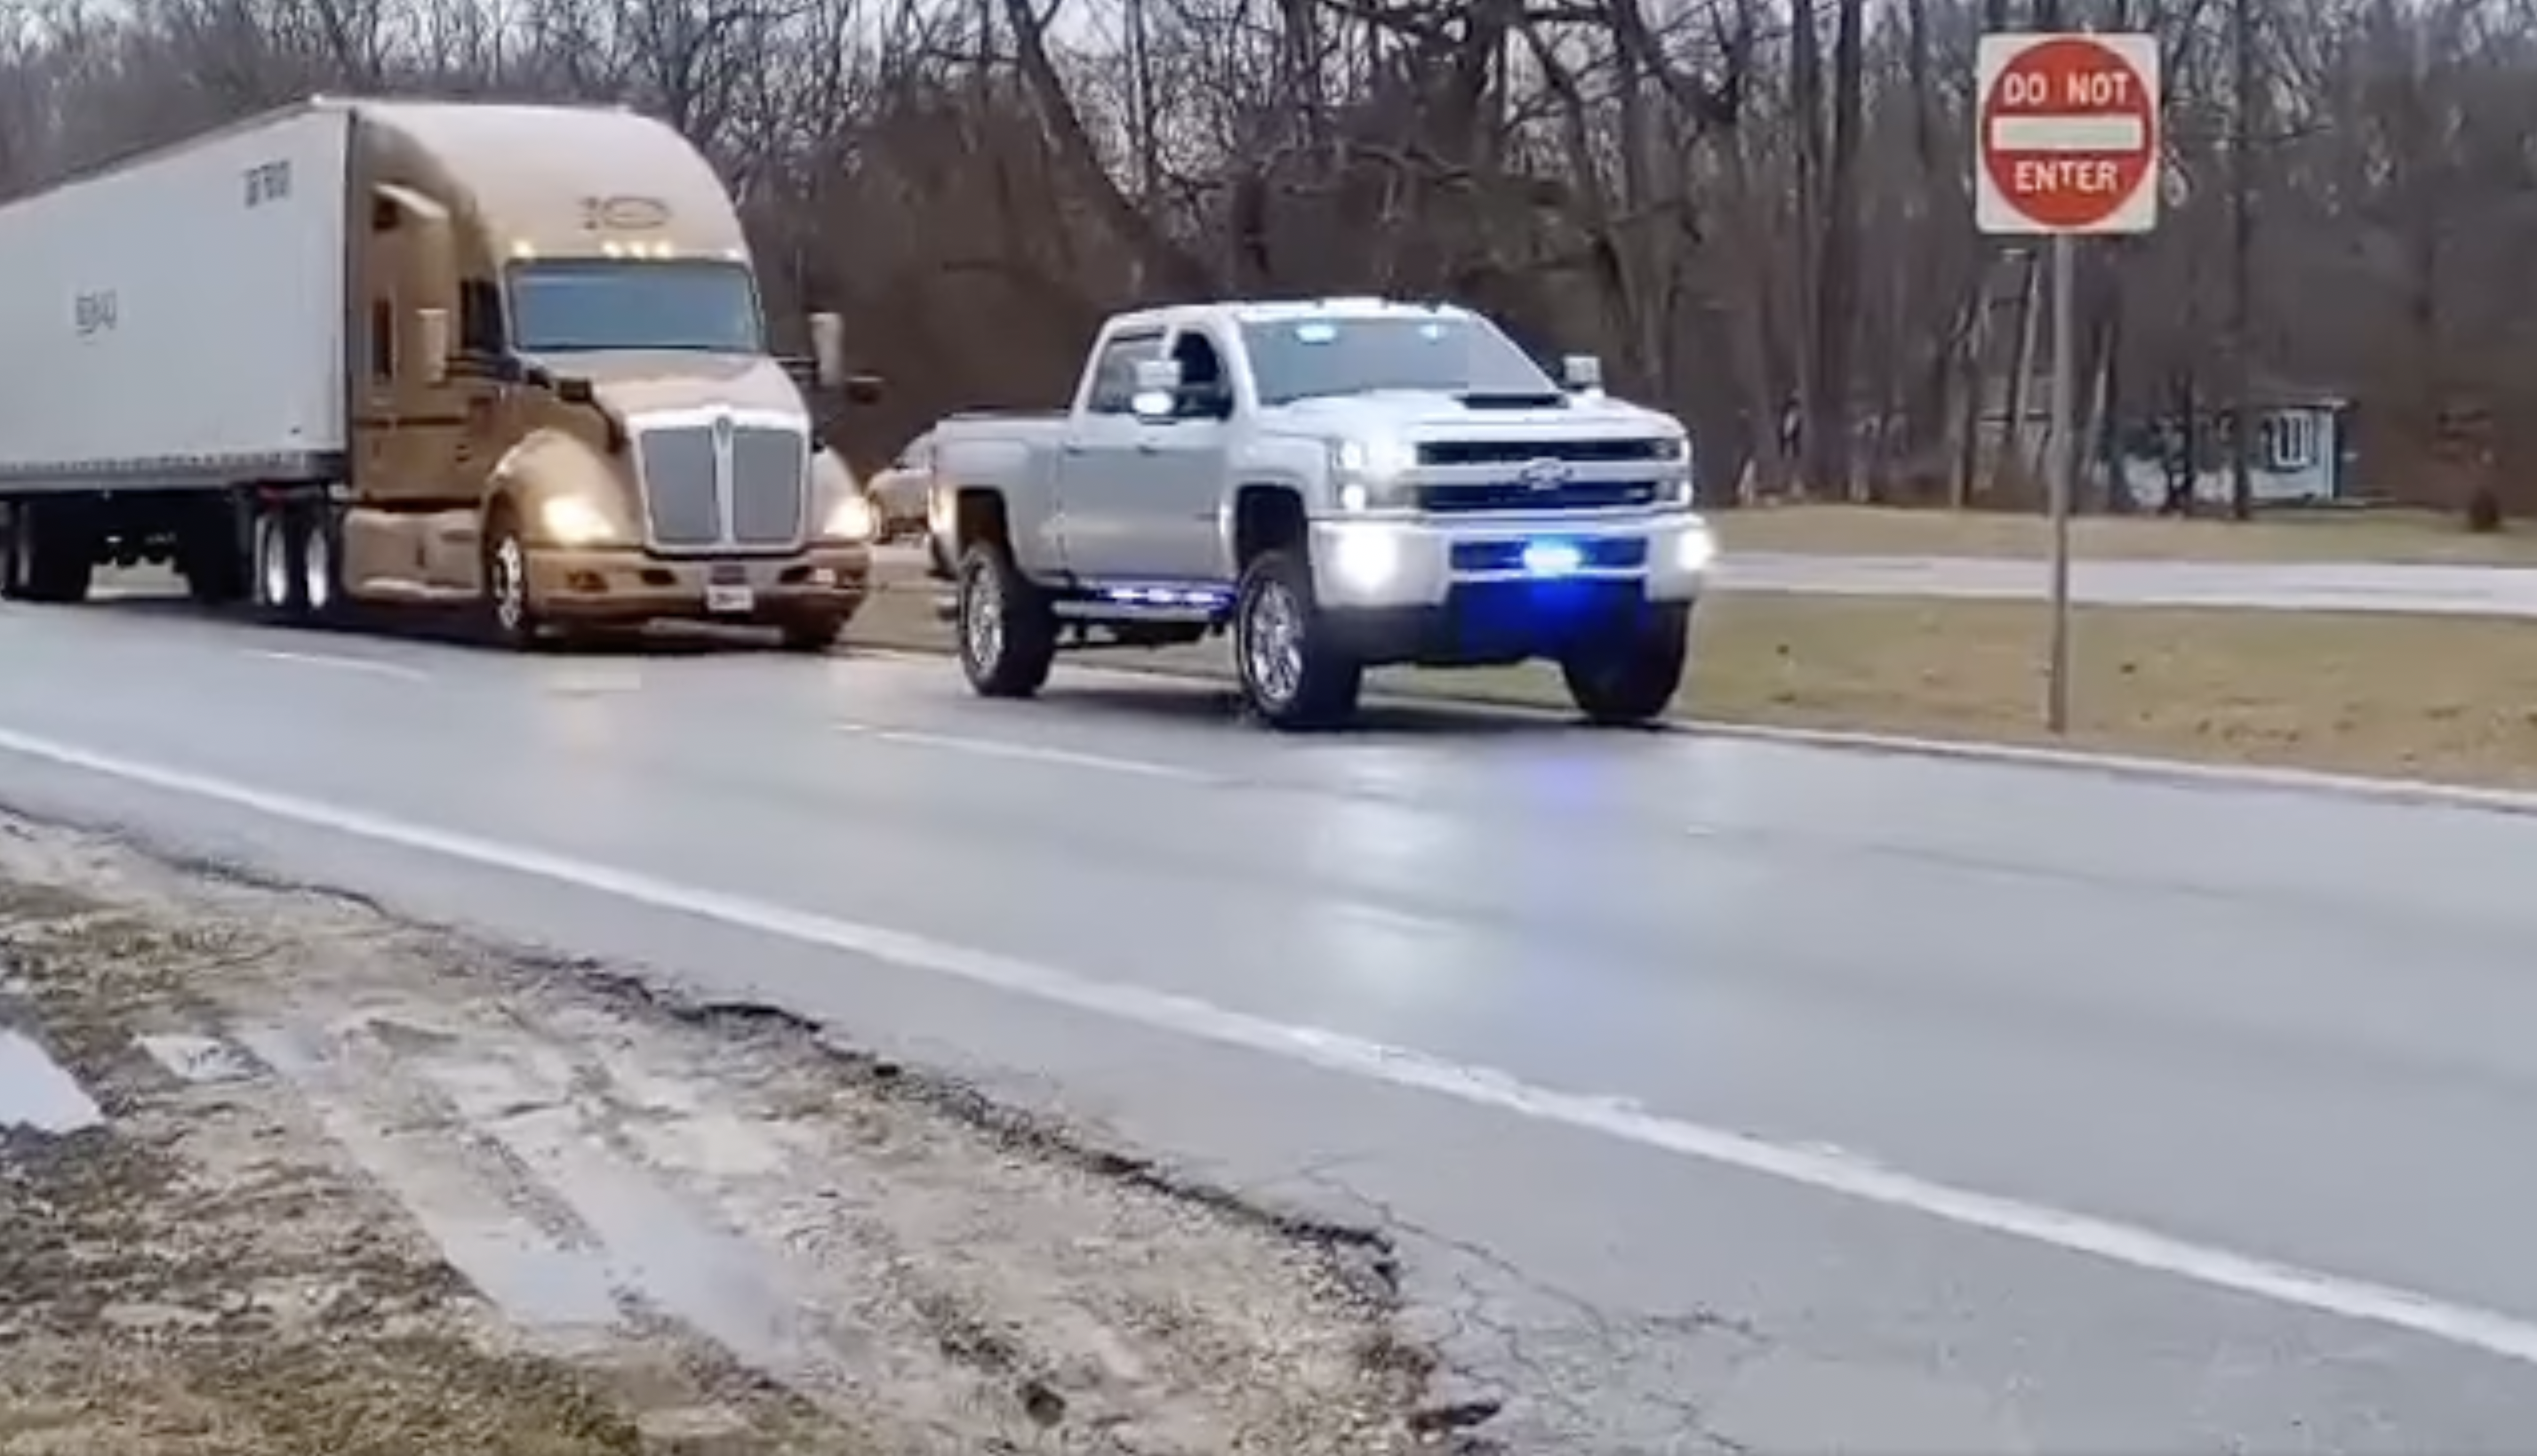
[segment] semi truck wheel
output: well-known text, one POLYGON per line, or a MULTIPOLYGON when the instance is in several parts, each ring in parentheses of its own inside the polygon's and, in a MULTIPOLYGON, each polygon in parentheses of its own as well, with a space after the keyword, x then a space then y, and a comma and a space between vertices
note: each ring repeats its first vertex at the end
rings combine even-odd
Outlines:
POLYGON ((1234 634, 1237 674, 1248 706, 1261 721, 1280 731, 1301 731, 1341 725, 1354 715, 1361 691, 1363 665, 1330 637, 1317 605, 1309 564, 1300 557, 1284 551, 1269 551, 1254 559, 1242 577, 1236 602, 1234 634))
POLYGON ((340 526, 334 510, 320 505, 295 516, 299 554, 300 600, 308 617, 322 623, 340 622, 347 605, 343 589, 340 526))
POLYGON ((252 532, 251 563, 254 603, 260 615, 280 624, 297 620, 305 610, 302 592, 303 571, 299 544, 292 513, 283 506, 269 505, 257 512, 252 532))
POLYGON ((1659 719, 1681 687, 1689 652, 1691 609, 1688 604, 1662 604, 1651 607, 1634 629, 1613 640, 1567 654, 1561 661, 1562 673, 1575 704, 1590 722, 1602 726, 1638 726, 1659 719))
POLYGON ((990 697, 1028 697, 1038 693, 1049 676, 1057 649, 1058 626, 1044 594, 1022 573, 1003 545, 987 540, 968 547, 961 560, 956 624, 962 669, 975 694, 990 697))
POLYGON ((498 643, 514 650, 531 650, 541 645, 544 633, 530 595, 525 546, 515 523, 506 515, 495 515, 487 538, 482 577, 487 626, 498 643))
POLYGON ((94 573, 96 539, 68 502, 23 500, 8 509, 6 565, 0 565, 0 587, 13 599, 65 605, 87 599, 94 573))
POLYGON ((844 631, 849 617, 843 614, 818 614, 798 617, 779 625, 781 645, 788 651, 813 654, 824 653, 834 646, 844 631))

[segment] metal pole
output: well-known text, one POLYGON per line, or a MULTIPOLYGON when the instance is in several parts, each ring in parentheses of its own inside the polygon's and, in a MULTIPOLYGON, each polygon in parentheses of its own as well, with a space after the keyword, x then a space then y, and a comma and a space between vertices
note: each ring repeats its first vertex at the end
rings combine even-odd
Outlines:
POLYGON ((2051 291, 2052 391, 2049 431, 2048 489, 2050 523, 2050 635, 2047 713, 2047 729, 2056 737, 2068 732, 2070 699, 2070 574, 2069 540, 2076 455, 2073 423, 2075 415, 2074 264, 2075 238, 2067 232, 2052 236, 2051 291))

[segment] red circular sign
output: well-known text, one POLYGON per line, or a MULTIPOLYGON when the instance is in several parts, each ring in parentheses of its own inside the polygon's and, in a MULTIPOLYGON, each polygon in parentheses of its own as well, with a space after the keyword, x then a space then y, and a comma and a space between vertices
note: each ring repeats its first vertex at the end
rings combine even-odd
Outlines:
POLYGON ((2105 224, 2131 200, 2151 174, 2158 145, 2157 99, 2146 78, 2114 49, 2083 37, 2057 37, 2025 49, 2003 67, 1982 99, 1980 150, 1986 175, 2008 206, 2039 228, 2053 231, 2085 230, 2105 224))

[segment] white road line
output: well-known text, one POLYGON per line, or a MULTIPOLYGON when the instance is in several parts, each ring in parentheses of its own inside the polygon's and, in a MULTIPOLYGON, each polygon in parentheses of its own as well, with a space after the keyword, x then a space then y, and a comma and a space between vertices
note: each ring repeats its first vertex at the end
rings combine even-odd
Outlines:
POLYGON ((412 681, 429 681, 430 674, 411 666, 374 659, 275 649, 243 649, 246 655, 266 660, 324 669, 363 673, 412 681))
POLYGON ((2186 1241, 2151 1229, 1953 1186, 1816 1144, 1782 1143, 1654 1113, 1626 1099, 1535 1086, 1499 1071, 1324 1029, 1283 1024, 1169 992, 1095 979, 1054 966, 656 878, 637 872, 321 802, 221 777, 91 750, 0 728, 0 751, 335 832, 616 896, 649 906, 855 955, 1403 1089, 1414 1090, 1822 1191, 2308 1310, 2396 1328, 2537 1366, 2537 1323, 2421 1293, 2186 1241))
POLYGON ((880 742, 1009 760, 1196 783, 1217 782, 1213 775, 1181 766, 1101 756, 1040 746, 843 722, 830 725, 840 733, 880 742))

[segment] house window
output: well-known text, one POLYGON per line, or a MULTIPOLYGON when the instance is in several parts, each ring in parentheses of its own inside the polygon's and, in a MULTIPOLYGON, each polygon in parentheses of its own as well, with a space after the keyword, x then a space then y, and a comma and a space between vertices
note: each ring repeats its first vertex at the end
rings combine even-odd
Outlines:
POLYGON ((2313 469, 2319 457, 2320 421, 2314 414, 2306 412, 2287 412, 2268 415, 2259 426, 2259 467, 2274 473, 2292 473, 2313 469))

